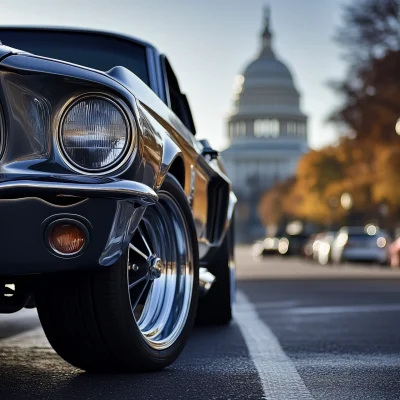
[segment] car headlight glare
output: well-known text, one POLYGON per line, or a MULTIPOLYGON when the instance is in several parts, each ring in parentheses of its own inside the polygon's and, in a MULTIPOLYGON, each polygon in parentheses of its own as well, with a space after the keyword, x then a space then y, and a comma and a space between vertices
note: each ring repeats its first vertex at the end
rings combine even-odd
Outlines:
POLYGON ((131 139, 130 126, 123 110, 118 104, 107 98, 90 96, 79 100, 72 105, 67 111, 61 124, 60 141, 66 157, 75 166, 83 170, 94 172, 105 170, 113 166, 121 160, 125 154, 131 139))
POLYGON ((380 248, 384 248, 386 246, 387 242, 385 238, 381 236, 377 238, 377 246, 380 248))

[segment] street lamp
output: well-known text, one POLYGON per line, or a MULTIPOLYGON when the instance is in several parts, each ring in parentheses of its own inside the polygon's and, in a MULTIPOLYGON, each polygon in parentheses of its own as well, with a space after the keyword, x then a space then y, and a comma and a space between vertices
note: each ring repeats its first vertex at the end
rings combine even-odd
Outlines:
POLYGON ((341 197, 340 202, 342 206, 346 211, 350 210, 353 204, 353 200, 351 194, 347 193, 343 193, 341 197))
POLYGON ((397 134, 400 135, 400 117, 397 121, 396 126, 395 124, 395 129, 397 134))

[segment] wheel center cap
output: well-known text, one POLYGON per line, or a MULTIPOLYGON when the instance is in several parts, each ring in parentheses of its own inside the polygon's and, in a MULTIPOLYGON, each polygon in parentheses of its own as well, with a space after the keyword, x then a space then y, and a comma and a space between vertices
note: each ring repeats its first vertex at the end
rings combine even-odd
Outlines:
POLYGON ((150 266, 149 267, 150 279, 155 279, 160 278, 162 271, 164 267, 164 264, 161 259, 157 257, 154 254, 149 261, 150 266))

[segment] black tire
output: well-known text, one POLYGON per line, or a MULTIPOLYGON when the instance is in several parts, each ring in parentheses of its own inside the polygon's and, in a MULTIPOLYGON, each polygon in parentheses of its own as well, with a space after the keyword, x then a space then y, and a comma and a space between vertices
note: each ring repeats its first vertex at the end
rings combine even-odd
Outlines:
POLYGON ((230 323, 232 319, 232 305, 235 293, 235 289, 234 275, 233 267, 234 269, 234 225, 232 221, 231 226, 218 252, 211 262, 206 265, 208 270, 215 275, 216 279, 210 290, 205 297, 199 299, 199 304, 196 322, 200 325, 226 325, 230 323))
POLYGON ((177 180, 168 174, 160 190, 170 193, 176 201, 185 220, 193 263, 193 288, 185 325, 170 347, 160 350, 150 346, 146 341, 133 316, 128 287, 127 261, 128 251, 111 267, 98 271, 69 274, 48 278, 36 295, 37 308, 42 325, 50 343, 59 355, 72 365, 84 370, 94 372, 139 372, 160 370, 174 362, 181 352, 190 334, 194 323, 198 299, 198 271, 199 267, 197 238, 191 211, 185 195, 177 180))

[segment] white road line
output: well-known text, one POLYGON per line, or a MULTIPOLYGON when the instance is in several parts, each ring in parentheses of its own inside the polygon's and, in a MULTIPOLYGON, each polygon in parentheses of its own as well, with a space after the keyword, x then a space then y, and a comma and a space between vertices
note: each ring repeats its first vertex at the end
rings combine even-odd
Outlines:
POLYGON ((244 293, 238 292, 236 297, 235 318, 236 322, 240 329, 245 341, 252 359, 258 371, 262 384, 264 392, 264 399, 269 400, 290 400, 313 399, 310 393, 289 357, 285 353, 281 347, 277 338, 265 323, 260 319, 254 306, 247 298, 244 293))
POLYGON ((266 309, 270 312, 279 312, 280 314, 301 315, 345 313, 380 312, 389 312, 400 311, 400 303, 384 304, 369 304, 349 305, 327 306, 300 306, 298 301, 280 301, 276 302, 261 302, 253 303, 252 306, 260 310, 264 310, 266 309))
POLYGON ((354 305, 332 306, 303 307, 289 309, 281 311, 283 312, 281 313, 297 315, 320 314, 345 313, 378 312, 389 312, 400 311, 400 304, 373 304, 367 305, 354 305))
POLYGON ((35 348, 52 348, 48 341, 41 327, 38 327, 33 329, 13 336, 9 338, 1 339, 0 342, 0 348, 35 348))

